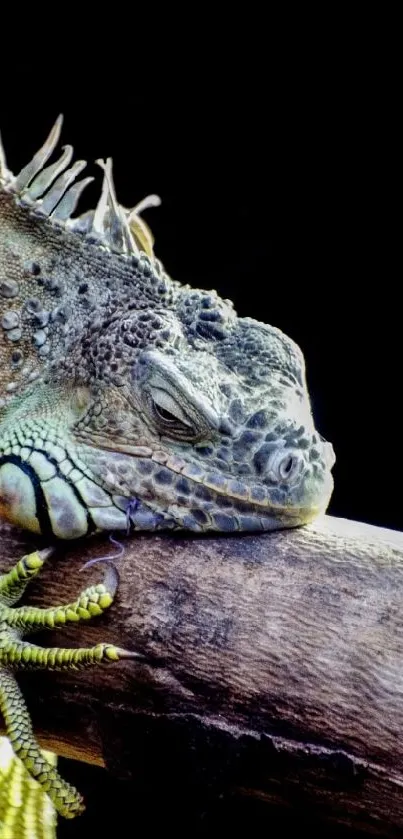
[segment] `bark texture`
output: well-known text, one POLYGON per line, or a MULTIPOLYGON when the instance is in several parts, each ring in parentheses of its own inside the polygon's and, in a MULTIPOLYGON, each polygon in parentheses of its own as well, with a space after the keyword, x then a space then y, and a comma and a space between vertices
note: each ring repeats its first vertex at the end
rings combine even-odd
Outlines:
MULTIPOLYGON (((176 536, 140 536, 124 540, 124 554, 115 560, 121 580, 117 599, 107 615, 93 622, 38 636, 38 643, 80 646, 108 640, 143 654, 147 663, 124 662, 89 671, 69 674, 27 673, 19 677, 43 745, 61 754, 105 766, 136 783, 167 784, 204 784, 287 806, 303 803, 325 818, 384 836, 402 835, 403 817, 403 534, 345 520, 326 517, 305 528, 260 536, 203 538, 176 536)), ((120 552, 106 540, 97 540, 60 548, 24 599, 39 606, 74 599, 80 589, 103 576, 103 563, 79 572, 85 560, 120 552)), ((5 525, 1 533, 4 568, 26 548, 21 534, 5 525)))

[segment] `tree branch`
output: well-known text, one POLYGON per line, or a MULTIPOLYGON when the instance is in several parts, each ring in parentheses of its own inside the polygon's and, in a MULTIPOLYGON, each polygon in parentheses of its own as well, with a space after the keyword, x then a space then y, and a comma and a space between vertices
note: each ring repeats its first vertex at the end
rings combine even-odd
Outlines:
MULTIPOLYGON (((143 654, 149 663, 125 662, 77 674, 24 674, 19 677, 43 745, 64 754, 107 766, 128 776, 138 773, 156 783, 174 771, 177 784, 205 773, 211 783, 266 800, 289 804, 302 798, 325 816, 388 836, 403 826, 403 534, 345 520, 328 517, 305 528, 256 536, 203 538, 175 536, 138 536, 124 541, 124 555, 116 561, 120 576, 119 594, 108 615, 96 621, 38 637, 38 643, 78 646, 108 640, 143 654)), ((103 564, 78 572, 86 560, 117 551, 107 540, 96 540, 58 551, 25 599, 40 606, 74 599, 80 589, 103 574, 103 564)), ((2 534, 3 554, 12 560, 23 550, 22 537, 5 525, 2 534)))

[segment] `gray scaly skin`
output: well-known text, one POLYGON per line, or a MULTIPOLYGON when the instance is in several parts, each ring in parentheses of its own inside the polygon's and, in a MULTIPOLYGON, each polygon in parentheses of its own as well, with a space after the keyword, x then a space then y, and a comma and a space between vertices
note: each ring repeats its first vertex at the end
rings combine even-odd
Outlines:
MULTIPOLYGON (((10 520, 51 540, 72 539, 103 531, 135 530, 185 529, 190 531, 261 532, 304 525, 326 509, 332 492, 333 449, 315 430, 306 383, 303 354, 293 341, 276 328, 237 315, 231 303, 213 292, 194 289, 171 280, 154 254, 152 235, 140 216, 141 210, 158 202, 154 195, 130 211, 120 206, 115 195, 110 161, 99 162, 104 171, 102 194, 95 211, 73 217, 78 196, 89 180, 75 181, 85 162, 70 164, 73 150, 67 145, 58 162, 45 166, 58 141, 61 123, 60 117, 43 147, 17 177, 11 174, 0 151, 0 512, 10 520)), ((0 637, 0 660, 3 664, 3 706, 12 721, 23 698, 7 701, 7 686, 16 684, 9 667, 35 664, 34 658, 7 657, 12 629, 11 609, 6 605, 0 637)), ((5 604, 10 602, 10 585, 4 576, 0 596, 5 604)), ((43 558, 24 558, 23 576, 43 558)), ((108 606, 114 596, 107 583, 100 596, 108 606)), ((74 802, 70 809, 53 796, 63 815, 74 815, 74 802)), ((111 658, 119 658, 121 651, 112 650, 111 658)), ((52 782, 45 780, 52 795, 52 782)), ((18 751, 19 735, 13 742, 18 751)))

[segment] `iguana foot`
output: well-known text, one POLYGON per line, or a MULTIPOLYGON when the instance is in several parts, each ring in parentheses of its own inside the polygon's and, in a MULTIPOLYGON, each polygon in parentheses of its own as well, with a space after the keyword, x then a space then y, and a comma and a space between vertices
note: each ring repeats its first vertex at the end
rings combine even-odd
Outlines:
POLYGON ((24 635, 46 628, 53 628, 66 623, 89 619, 102 613, 112 604, 117 587, 118 579, 115 569, 110 565, 104 582, 85 589, 75 602, 46 609, 26 606, 13 609, 13 604, 19 600, 31 579, 36 576, 52 551, 51 549, 32 553, 23 557, 9 572, 0 576, 0 709, 4 717, 7 734, 15 753, 21 760, 28 771, 42 786, 49 796, 58 812, 66 818, 72 818, 84 810, 83 799, 76 789, 62 779, 55 768, 45 759, 33 734, 31 720, 21 691, 11 670, 21 668, 39 668, 55 670, 80 669, 95 664, 127 658, 141 658, 136 653, 132 653, 110 644, 99 644, 93 647, 73 649, 55 648, 42 648, 22 640, 24 635))

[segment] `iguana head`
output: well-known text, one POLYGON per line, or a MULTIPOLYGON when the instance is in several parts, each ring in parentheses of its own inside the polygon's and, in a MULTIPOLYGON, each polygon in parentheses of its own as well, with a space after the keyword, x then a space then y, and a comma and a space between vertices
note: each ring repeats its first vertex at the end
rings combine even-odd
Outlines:
MULTIPOLYGON (((152 529, 179 528, 197 531, 244 531, 286 528, 306 523, 327 509, 332 490, 333 449, 315 430, 305 376, 304 357, 295 343, 278 329, 247 318, 239 318, 230 303, 212 293, 173 283, 153 254, 152 239, 136 208, 132 213, 117 205, 109 163, 105 165, 104 190, 95 213, 76 219, 65 209, 72 186, 70 178, 55 203, 48 198, 55 185, 39 160, 28 175, 3 178, 4 208, 9 207, 9 246, 28 249, 36 273, 29 279, 30 301, 34 287, 41 311, 46 311, 52 282, 61 284, 63 293, 52 311, 64 309, 65 317, 49 316, 46 340, 49 350, 36 365, 35 381, 21 380, 4 407, 0 432, 0 505, 8 517, 32 529, 71 539, 97 529, 152 529)), ((36 314, 17 304, 22 345, 36 314)))

